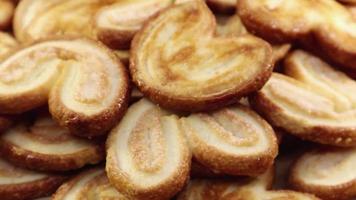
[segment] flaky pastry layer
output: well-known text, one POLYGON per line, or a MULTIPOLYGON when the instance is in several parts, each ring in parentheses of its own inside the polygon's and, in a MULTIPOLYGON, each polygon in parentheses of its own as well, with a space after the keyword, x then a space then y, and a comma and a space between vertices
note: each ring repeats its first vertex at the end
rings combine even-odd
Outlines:
POLYGON ((356 173, 355 169, 356 161, 356 148, 343 149, 331 148, 320 148, 322 149, 317 149, 304 153, 296 162, 292 168, 289 180, 290 184, 296 189, 302 191, 312 193, 323 199, 334 200, 350 199, 352 197, 356 196, 356 173))
POLYGON ((277 73, 273 74, 271 79, 267 83, 257 94, 253 95, 250 99, 251 105, 264 116, 265 116, 272 125, 279 127, 303 139, 309 140, 320 143, 338 146, 356 146, 356 96, 354 92, 350 92, 356 90, 356 82, 341 72, 337 71, 325 62, 314 56, 305 52, 298 50, 289 55, 285 60, 284 71, 288 76, 277 73))
POLYGON ((18 45, 17 41, 9 34, 5 32, 0 32, 0 60, 10 52, 8 51, 10 51, 18 45))
POLYGON ((130 92, 128 76, 125 68, 114 54, 114 53, 102 45, 89 39, 64 37, 64 38, 50 39, 35 43, 19 50, 7 57, 0 65, 0 112, 11 114, 25 112, 48 102, 50 111, 53 116, 60 125, 68 128, 70 132, 85 137, 91 137, 105 134, 110 129, 114 126, 121 117, 126 109, 130 92))
POLYGON ((245 35, 238 37, 215 37, 215 18, 202 0, 188 2, 173 6, 163 11, 145 25, 135 37, 132 45, 130 59, 130 71, 134 82, 142 92, 152 100, 167 108, 188 111, 198 111, 215 109, 237 101, 240 97, 259 89, 269 77, 272 71, 271 50, 270 45, 262 40, 250 35, 245 35))
POLYGON ((241 105, 237 105, 218 110, 210 113, 202 113, 192 114, 187 117, 181 119, 185 134, 187 138, 193 154, 196 160, 209 168, 222 173, 234 175, 251 175, 253 176, 264 173, 273 163, 278 151, 277 139, 270 125, 259 116, 247 107, 241 105))
POLYGON ((107 141, 107 158, 106 169, 110 182, 123 194, 131 198, 138 199, 168 199, 174 196, 177 192, 181 190, 188 178, 190 169, 191 155, 181 126, 178 117, 170 115, 146 99, 142 99, 130 107, 122 120, 111 132, 107 141))
POLYGON ((23 122, 18 124, 7 131, 0 135, 0 151, 3 156, 4 157, 20 166, 34 170, 53 171, 64 171, 76 169, 83 167, 84 165, 97 163, 104 159, 104 145, 85 140, 86 139, 77 138, 70 134, 65 128, 61 127, 55 122, 51 118, 48 114, 42 114, 32 122, 23 122))

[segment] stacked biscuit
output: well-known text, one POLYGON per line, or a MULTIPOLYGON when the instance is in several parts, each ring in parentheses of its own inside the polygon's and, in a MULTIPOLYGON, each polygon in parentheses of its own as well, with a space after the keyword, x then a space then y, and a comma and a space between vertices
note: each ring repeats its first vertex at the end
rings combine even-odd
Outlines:
POLYGON ((256 200, 273 199, 318 200, 348 200, 356 196, 356 82, 353 78, 356 72, 356 2, 351 0, 278 0, 24 0, 18 1, 0 0, 0 91, 0 199, 7 200, 51 199, 58 200, 106 200, 117 199, 158 200, 173 199, 210 200, 221 199, 256 200))

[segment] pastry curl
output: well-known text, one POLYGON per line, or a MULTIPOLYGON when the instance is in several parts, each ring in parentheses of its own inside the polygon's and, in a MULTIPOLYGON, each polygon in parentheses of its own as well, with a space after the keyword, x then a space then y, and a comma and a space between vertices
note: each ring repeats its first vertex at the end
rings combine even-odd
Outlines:
POLYGON ((14 13, 15 7, 14 3, 10 0, 0 0, 0 30, 3 30, 9 28, 11 24, 13 15, 14 13))
POLYGON ((186 111, 198 111, 216 109, 236 101, 243 96, 259 89, 271 75, 272 67, 271 55, 272 53, 270 45, 262 40, 250 35, 237 37, 215 37, 215 18, 202 0, 196 0, 170 7, 148 22, 135 37, 132 44, 130 62, 130 70, 134 82, 145 95, 162 106, 170 109, 186 111))
POLYGON ((8 54, 10 50, 14 49, 18 44, 16 40, 9 34, 5 32, 0 32, 0 60, 8 54))
POLYGON ((287 42, 296 41, 301 43, 307 48, 313 49, 322 56, 342 66, 346 69, 356 70, 356 22, 345 6, 333 0, 300 0, 296 1, 282 0, 278 1, 272 0, 262 0, 258 1, 242 0, 238 0, 238 6, 239 14, 246 27, 253 32, 269 41, 280 42, 287 42))
POLYGON ((200 163, 215 171, 233 175, 250 175, 254 176, 265 172, 273 163, 275 157, 277 156, 278 148, 277 140, 273 130, 268 123, 247 107, 241 105, 237 105, 218 110, 210 113, 197 113, 181 119, 184 130, 194 157, 200 163))
POLYGON ((341 72, 337 71, 317 57, 302 51, 295 51, 286 58, 284 67, 285 72, 288 76, 276 73, 273 74, 271 79, 267 83, 259 92, 250 98, 251 105, 259 112, 273 125, 283 129, 292 134, 300 138, 324 144, 339 146, 356 146, 356 94, 350 91, 356 91, 356 82, 341 72))
POLYGON ((222 13, 234 13, 236 9, 236 5, 238 0, 206 0, 207 3, 211 9, 217 12, 222 13))
POLYGON ((124 113, 126 109, 130 92, 128 76, 125 68, 114 54, 110 50, 96 42, 88 39, 74 38, 62 38, 52 39, 38 42, 19 50, 8 57, 0 64, 0 112, 11 114, 24 112, 42 105, 48 102, 50 111, 53 116, 60 125, 68 128, 71 133, 86 137, 92 137, 104 134, 114 126, 124 113))
POLYGON ((58 124, 52 120, 49 114, 44 113, 39 116, 32 122, 24 123, 20 123, 4 133, 0 135, 0 151, 4 158, 20 166, 34 170, 49 171, 64 171, 76 169, 83 167, 84 165, 97 163, 104 159, 104 145, 72 136, 65 128, 58 126, 58 124))
POLYGON ((273 170, 268 170, 265 174, 253 179, 230 181, 224 180, 208 180, 200 179, 192 180, 185 189, 180 194, 176 200, 206 200, 227 199, 250 200, 273 199, 304 200, 320 200, 314 196, 308 194, 285 190, 268 190, 271 186, 273 178, 273 170))
POLYGON ((355 169, 356 159, 356 148, 343 149, 331 148, 320 148, 305 153, 298 159, 292 168, 289 180, 290 184, 296 189, 300 191, 312 193, 326 200, 345 200, 356 196, 356 173, 355 169))
POLYGON ((143 99, 131 106, 126 114, 117 127, 112 130, 107 141, 107 157, 106 170, 111 183, 124 195, 136 199, 168 199, 174 196, 184 185, 188 178, 189 174, 191 159, 191 154, 178 118, 165 112, 146 99, 143 99))
POLYGON ((90 169, 83 172, 73 178, 61 186, 52 197, 52 200, 81 200, 85 199, 102 200, 129 200, 118 192, 109 182, 104 169, 100 167, 90 169))
POLYGON ((27 170, 16 167, 5 161, 0 158, 0 195, 2 200, 27 200, 36 198, 41 197, 45 197, 53 193, 67 178, 66 176, 55 175, 51 174, 46 174, 27 170))

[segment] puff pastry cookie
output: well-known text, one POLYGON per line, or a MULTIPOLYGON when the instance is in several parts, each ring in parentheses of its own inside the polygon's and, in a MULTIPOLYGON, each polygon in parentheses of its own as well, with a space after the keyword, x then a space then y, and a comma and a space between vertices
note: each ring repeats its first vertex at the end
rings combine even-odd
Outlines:
POLYGON ((196 179, 191 181, 183 192, 182 191, 178 197, 178 200, 206 200, 227 199, 250 200, 273 199, 306 200, 318 200, 318 198, 308 194, 285 190, 267 190, 271 187, 273 176, 273 170, 269 170, 264 174, 254 179, 242 180, 235 181, 213 180, 196 179))
POLYGON ((14 3, 10 0, 0 0, 0 30, 3 30, 9 28, 10 24, 11 26, 11 21, 14 13, 15 7, 14 3))
POLYGON ((206 0, 207 3, 212 10, 222 13, 234 13, 236 9, 236 5, 238 0, 206 0))
POLYGON ((3 59, 10 50, 14 48, 18 45, 17 41, 9 34, 5 32, 0 32, 0 60, 3 59))
POLYGON ((289 181, 294 188, 301 191, 312 193, 324 199, 337 200, 349 199, 356 196, 356 173, 355 169, 356 159, 356 148, 343 149, 329 148, 323 148, 307 152, 298 159, 291 170, 289 181))
POLYGON ((134 82, 142 92, 152 100, 167 108, 186 111, 198 111, 215 109, 237 101, 240 97, 259 89, 270 76, 272 70, 271 51, 270 45, 262 40, 250 35, 230 38, 224 37, 215 37, 215 18, 203 1, 199 0, 180 4, 163 11, 145 25, 135 37, 131 47, 130 68, 131 74, 134 82))
POLYGON ((41 173, 27 170, 16 167, 5 161, 0 158, 0 195, 2 200, 26 200, 33 199, 39 197, 45 197, 53 193, 68 177, 63 176, 48 174, 41 173))
POLYGON ((0 151, 3 156, 17 165, 36 170, 53 171, 65 171, 80 168, 87 164, 94 164, 104 159, 104 146, 99 144, 72 136, 65 128, 58 126, 58 124, 52 120, 49 114, 44 113, 39 116, 32 122, 20 123, 4 133, 0 135, 0 151))
POLYGON ((100 167, 87 170, 81 173, 64 184, 59 188, 53 196, 52 200, 81 200, 86 199, 91 200, 89 199, 98 200, 129 200, 118 192, 109 182, 104 169, 100 167))
POLYGON ((356 146, 356 97, 354 92, 350 92, 356 90, 356 82, 341 72, 337 71, 327 64, 318 58, 302 51, 296 51, 286 58, 284 69, 287 76, 275 72, 262 90, 250 98, 251 105, 270 121, 272 125, 279 127, 303 139, 309 140, 320 143, 341 146, 356 146))
POLYGON ((124 195, 136 199, 168 199, 176 194, 184 185, 188 178, 190 169, 191 155, 181 126, 177 117, 173 115, 170 115, 146 99, 142 99, 130 107, 121 122, 111 132, 107 141, 107 157, 106 170, 111 183, 124 195))
POLYGON ((60 125, 68 128, 70 132, 85 137, 92 137, 104 134, 116 124, 123 114, 126 109, 128 100, 130 94, 128 76, 125 68, 111 51, 102 45, 94 41, 88 39, 72 38, 67 37, 42 41, 19 50, 4 60, 0 65, 0 113, 21 113, 47 103, 48 101, 50 111, 53 116, 60 125))
POLYGON ((334 0, 314 0, 316 1, 302 0, 295 1, 283 0, 278 1, 272 0, 251 1, 249 0, 238 0, 238 6, 239 14, 247 28, 253 32, 269 41, 284 42, 296 41, 300 42, 306 47, 314 50, 324 57, 348 69, 356 70, 356 23, 353 17, 345 7, 334 0))
POLYGON ((218 110, 210 113, 197 113, 181 119, 184 130, 195 159, 202 164, 218 172, 235 175, 251 175, 253 176, 264 173, 273 163, 278 151, 278 146, 276 137, 273 130, 268 123, 246 106, 237 105, 218 110))

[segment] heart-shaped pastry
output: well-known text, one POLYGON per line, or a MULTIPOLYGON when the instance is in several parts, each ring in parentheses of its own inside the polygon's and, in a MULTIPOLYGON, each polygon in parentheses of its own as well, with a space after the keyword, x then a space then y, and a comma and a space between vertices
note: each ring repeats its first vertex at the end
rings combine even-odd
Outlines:
POLYGON ((186 111, 198 111, 216 109, 237 101, 241 97, 257 90, 263 85, 270 76, 272 70, 271 51, 270 45, 262 40, 250 35, 238 37, 215 37, 215 19, 210 10, 202 0, 197 0, 175 5, 163 11, 145 25, 135 37, 131 47, 130 64, 130 71, 134 82, 145 95, 162 106, 168 108, 186 111))
POLYGON ((289 180, 290 184, 296 189, 300 191, 312 193, 323 199, 338 200, 345 200, 356 196, 356 173, 355 169, 356 161, 356 148, 319 148, 305 153, 296 161, 291 170, 289 180))
POLYGON ((60 125, 68 128, 70 132, 85 137, 92 137, 104 134, 114 126, 126 110, 129 94, 130 94, 128 76, 125 68, 120 62, 114 53, 99 43, 88 39, 72 38, 67 37, 41 41, 21 49, 6 58, 0 65, 0 113, 4 113, 11 114, 24 112, 45 104, 48 102, 50 111, 54 118, 58 121, 60 125))
POLYGON ((337 71, 325 62, 314 56, 305 52, 298 50, 289 55, 286 59, 284 65, 284 71, 288 76, 277 73, 274 73, 271 78, 261 90, 250 98, 251 105, 264 116, 266 117, 271 124, 299 137, 303 139, 309 140, 320 143, 338 146, 356 146, 356 94, 351 91, 356 91, 356 82, 341 72, 337 71))

